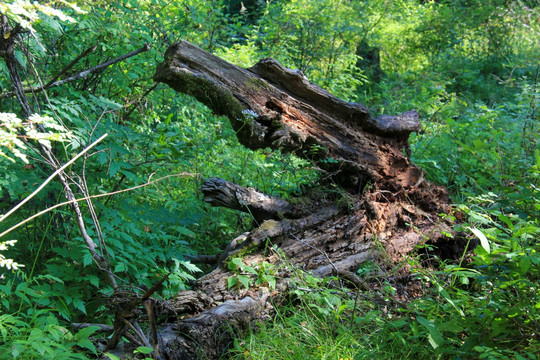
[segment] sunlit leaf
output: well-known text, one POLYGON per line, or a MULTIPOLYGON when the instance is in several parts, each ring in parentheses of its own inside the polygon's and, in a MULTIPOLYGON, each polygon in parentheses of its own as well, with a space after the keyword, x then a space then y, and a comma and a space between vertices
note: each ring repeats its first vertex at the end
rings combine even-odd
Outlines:
POLYGON ((488 254, 491 252, 489 242, 485 235, 479 230, 475 228, 471 227, 468 227, 468 228, 480 241, 481 246, 485 249, 488 254))

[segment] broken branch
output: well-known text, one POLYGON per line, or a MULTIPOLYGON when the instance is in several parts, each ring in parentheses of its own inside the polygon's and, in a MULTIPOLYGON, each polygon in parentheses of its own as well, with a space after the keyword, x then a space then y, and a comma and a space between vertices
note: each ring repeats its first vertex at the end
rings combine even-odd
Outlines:
MULTIPOLYGON (((105 62, 89 69, 82 71, 77 74, 62 80, 50 82, 46 85, 23 89, 24 93, 31 93, 40 92, 48 89, 54 87, 60 86, 65 84, 69 82, 85 78, 91 74, 97 72, 106 68, 114 64, 149 50, 150 48, 148 44, 145 44, 144 46, 127 54, 118 57, 105 62)), ((0 99, 16 95, 16 91, 9 91, 0 95, 0 99)))

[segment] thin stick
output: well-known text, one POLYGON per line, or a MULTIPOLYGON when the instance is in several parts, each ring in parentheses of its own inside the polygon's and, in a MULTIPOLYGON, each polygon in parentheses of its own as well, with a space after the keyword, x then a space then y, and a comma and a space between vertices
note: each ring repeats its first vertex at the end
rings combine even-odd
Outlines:
POLYGON ((49 88, 53 84, 58 80, 58 78, 69 71, 75 64, 88 54, 96 49, 98 45, 97 44, 82 52, 82 53, 63 69, 56 75, 46 84, 42 87, 45 89, 49 88))
MULTIPOLYGON (((124 60, 130 57, 137 55, 142 52, 148 51, 150 48, 148 44, 145 44, 144 46, 136 50, 129 53, 110 60, 94 67, 80 72, 77 74, 62 80, 59 80, 52 83, 47 84, 44 86, 39 86, 31 88, 24 88, 23 91, 26 92, 33 92, 31 93, 47 90, 48 88, 60 86, 66 83, 80 79, 84 78, 93 73, 103 69, 111 65, 124 60)), ((0 95, 0 99, 12 96, 17 93, 14 91, 10 91, 0 95)))
POLYGON ((126 189, 121 190, 109 193, 94 195, 77 199, 69 200, 65 202, 57 204, 53 206, 39 212, 24 220, 5 231, 0 234, 0 238, 19 227, 32 220, 44 214, 62 206, 83 201, 90 199, 97 198, 114 195, 125 192, 131 191, 139 188, 144 187, 168 178, 173 177, 193 176, 197 176, 197 174, 189 173, 181 173, 177 174, 173 174, 165 176, 149 182, 126 189))
POLYGON ((50 85, 50 87, 60 86, 68 82, 84 78, 92 73, 105 68, 111 65, 124 60, 128 58, 136 55, 142 52, 148 51, 150 48, 148 44, 145 44, 143 47, 129 53, 108 61, 104 63, 98 65, 90 69, 81 72, 75 75, 65 79, 57 81, 50 85))
POLYGON ((143 346, 152 347, 148 340, 144 335, 137 323, 134 325, 129 321, 123 317, 120 317, 123 322, 132 330, 134 331, 135 335, 137 335, 142 342, 143 342, 143 346))
POLYGON ((0 217, 0 222, 4 221, 7 217, 13 213, 21 207, 38 193, 57 175, 83 155, 95 146, 105 138, 108 134, 106 133, 103 135, 93 143, 65 164, 59 168, 46 180, 31 194, 4 215, 0 217))

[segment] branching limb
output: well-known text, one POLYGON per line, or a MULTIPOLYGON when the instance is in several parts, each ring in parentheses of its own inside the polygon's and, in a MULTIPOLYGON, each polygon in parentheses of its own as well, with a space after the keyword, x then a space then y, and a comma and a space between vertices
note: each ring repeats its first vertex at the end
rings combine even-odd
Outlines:
POLYGON ((75 64, 90 53, 94 51, 97 47, 98 46, 97 44, 85 50, 56 75, 46 84, 42 88, 47 89, 53 85, 62 75, 67 73, 75 64))
POLYGON ((221 206, 250 213, 258 223, 268 219, 278 219, 291 210, 292 208, 287 201, 276 197, 269 196, 253 188, 245 188, 220 178, 213 177, 207 180, 202 184, 201 189, 204 195, 204 201, 209 203, 214 206, 221 206))
MULTIPOLYGON (((29 88, 23 88, 22 91, 24 93, 34 93, 43 91, 48 89, 54 87, 60 86, 73 81, 85 78, 92 74, 102 70, 114 64, 149 50, 150 48, 148 44, 145 44, 144 46, 127 54, 118 57, 105 62, 89 69, 82 71, 77 74, 72 76, 65 79, 47 83, 46 85, 29 88)), ((11 91, 1 94, 0 95, 0 99, 16 95, 20 103, 20 96, 19 92, 15 91, 11 91)))

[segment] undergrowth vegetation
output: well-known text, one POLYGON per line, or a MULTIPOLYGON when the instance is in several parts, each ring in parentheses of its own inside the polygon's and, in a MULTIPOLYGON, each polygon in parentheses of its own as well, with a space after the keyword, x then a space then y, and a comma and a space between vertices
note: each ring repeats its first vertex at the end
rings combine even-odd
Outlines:
MULTIPOLYGON (((447 187, 456 205, 454 215, 460 219, 457 231, 468 235, 470 242, 458 263, 432 258, 428 267, 420 249, 404 263, 421 288, 422 297, 401 299, 395 284, 380 276, 377 264, 366 264, 357 275, 379 282, 373 291, 342 289, 338 280, 299 275, 291 298, 276 308, 278 316, 236 339, 228 356, 239 359, 457 359, 536 359, 540 354, 540 251, 540 160, 538 94, 540 47, 540 6, 536 0, 360 1, 315 0, 267 1, 71 1, 53 1, 44 6, 18 0, 0 3, 2 21, 25 29, 15 54, 25 87, 35 87, 58 78, 65 78, 149 44, 150 49, 84 78, 34 94, 30 103, 42 118, 17 121, 23 112, 12 95, 8 67, 0 61, 0 214, 0 233, 65 200, 61 183, 52 181, 10 217, 3 217, 49 177, 52 169, 36 153, 37 144, 46 142, 64 164, 104 134, 109 135, 69 168, 77 198, 96 197, 80 203, 89 235, 99 240, 121 289, 141 293, 168 275, 158 295, 166 300, 185 288, 204 269, 189 263, 190 255, 219 253, 233 237, 253 226, 250 216, 211 207, 202 202, 199 186, 204 178, 215 176, 274 195, 291 197, 319 184, 319 173, 307 160, 267 149, 254 152, 239 145, 230 123, 194 100, 153 82, 152 76, 168 45, 183 38, 243 67, 269 55, 289 67, 302 70, 309 79, 343 99, 364 103, 375 115, 417 110, 423 119, 423 130, 411 138, 412 160, 426 171, 428 180, 447 187), (47 124, 48 136, 40 138, 31 130, 41 121, 47 124), (74 64, 70 63, 87 49, 86 55, 74 64)), ((92 259, 75 224, 74 212, 63 205, 30 220, 0 238, 0 359, 94 359, 101 350, 95 347, 96 326, 75 330, 72 323, 111 323, 107 302, 114 291, 92 259)), ((231 287, 245 284, 239 276, 229 279, 231 287)), ((271 283, 274 278, 265 273, 259 279, 271 283)))

